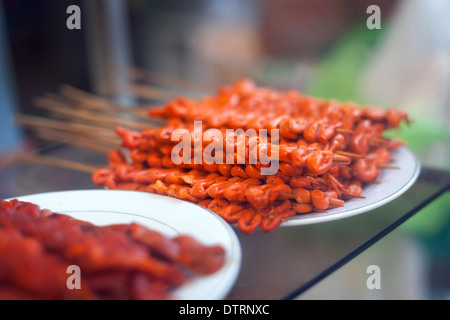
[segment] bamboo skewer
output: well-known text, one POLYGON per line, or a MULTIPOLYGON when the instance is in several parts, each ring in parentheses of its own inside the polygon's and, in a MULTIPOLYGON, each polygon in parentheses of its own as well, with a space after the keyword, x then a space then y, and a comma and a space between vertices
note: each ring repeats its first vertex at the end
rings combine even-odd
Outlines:
POLYGON ((401 168, 399 167, 385 164, 380 164, 382 163, 378 164, 377 163, 377 167, 383 169, 392 169, 397 170, 401 168))
POLYGON ((338 128, 336 130, 337 133, 354 133, 354 131, 350 129, 338 128))
POLYGON ((115 127, 119 125, 136 129, 154 128, 154 125, 135 120, 124 119, 116 115, 112 115, 104 114, 83 109, 82 110, 73 108, 73 107, 61 104, 56 101, 43 98, 35 98, 35 104, 40 107, 50 111, 67 119, 80 120, 86 123, 100 124, 104 126, 111 127, 115 127))
POLYGON ((101 138, 105 137, 109 138, 118 139, 114 131, 103 128, 96 126, 73 122, 54 120, 49 119, 36 116, 32 116, 28 115, 18 114, 15 118, 16 123, 20 124, 27 127, 36 128, 45 128, 64 131, 91 137, 95 134, 96 138, 101 138))
POLYGON ((338 150, 334 151, 335 154, 337 154, 345 156, 352 158, 364 158, 364 156, 354 153, 338 150))
POLYGON ((103 155, 107 155, 112 149, 118 148, 119 144, 110 144, 104 140, 99 142, 95 142, 88 138, 82 137, 75 137, 69 134, 52 130, 42 129, 37 131, 37 137, 50 141, 54 141, 66 144, 70 144, 79 147, 87 149, 103 155))
POLYGON ((15 157, 15 161, 20 162, 27 162, 32 163, 59 167, 72 170, 80 171, 91 174, 100 168, 102 168, 94 165, 88 164, 67 160, 60 159, 42 155, 34 154, 20 154, 15 157))
POLYGON ((66 96, 71 98, 74 100, 85 103, 87 105, 91 105, 96 107, 96 109, 106 111, 104 110, 109 110, 113 109, 116 110, 121 107, 115 104, 107 99, 84 91, 73 87, 68 85, 62 85, 60 89, 61 93, 66 96))
POLYGON ((58 97, 52 94, 48 95, 49 98, 54 100, 69 99, 72 103, 76 103, 77 107, 85 109, 92 110, 99 112, 103 112, 112 116, 118 117, 119 115, 126 118, 130 115, 137 119, 145 120, 147 126, 162 126, 166 121, 149 117, 148 112, 148 108, 151 106, 145 105, 138 107, 126 105, 120 105, 106 99, 81 90, 68 85, 62 85, 60 90, 63 97, 58 97))
POLYGON ((120 138, 116 136, 114 130, 110 130, 100 129, 95 127, 82 125, 78 124, 74 129, 71 123, 62 121, 50 120, 43 118, 20 115, 16 117, 16 122, 34 131, 35 131, 37 137, 47 140, 68 144, 84 148, 102 154, 108 154, 113 149, 120 147, 121 143, 120 138))
POLYGON ((345 193, 345 192, 341 194, 343 196, 349 198, 355 198, 364 199, 367 197, 360 195, 356 195, 348 193, 345 193))
MULTIPOLYGON (((61 93, 66 99, 68 98, 76 102, 78 107, 99 111, 110 113, 128 113, 133 115, 139 118, 150 120, 146 108, 142 108, 122 105, 118 105, 106 99, 96 96, 73 87, 68 85, 61 85, 61 93)), ((55 98, 54 94, 49 96, 52 98, 55 98)))

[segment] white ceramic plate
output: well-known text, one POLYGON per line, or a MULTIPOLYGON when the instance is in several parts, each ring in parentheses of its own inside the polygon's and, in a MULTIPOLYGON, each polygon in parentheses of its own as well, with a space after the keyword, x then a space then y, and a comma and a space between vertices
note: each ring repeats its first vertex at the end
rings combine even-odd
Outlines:
POLYGON ((329 221, 345 218, 373 210, 394 200, 408 190, 415 182, 420 174, 421 168, 420 163, 411 151, 405 146, 391 152, 392 160, 389 164, 399 169, 382 169, 380 183, 369 185, 363 189, 363 193, 364 199, 353 199, 346 201, 344 207, 331 209, 324 213, 312 213, 296 215, 280 225, 283 226, 288 226, 303 225, 329 221))
POLYGON ((223 299, 232 287, 239 273, 241 262, 241 250, 239 241, 233 229, 219 217, 197 205, 169 197, 134 191, 104 190, 78 190, 46 193, 17 197, 17 199, 39 205, 42 209, 46 208, 56 212, 70 215, 78 219, 88 221, 97 225, 104 225, 136 222, 169 236, 184 234, 190 235, 205 245, 222 245, 226 251, 226 258, 224 266, 214 274, 195 278, 187 284, 173 292, 174 298, 181 300, 216 300, 223 299))

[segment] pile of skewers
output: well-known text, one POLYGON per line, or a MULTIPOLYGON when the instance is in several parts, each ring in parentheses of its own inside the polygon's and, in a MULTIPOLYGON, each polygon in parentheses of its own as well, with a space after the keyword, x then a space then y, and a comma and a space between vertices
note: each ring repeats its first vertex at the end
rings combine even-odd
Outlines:
POLYGON ((399 110, 359 106, 354 103, 320 99, 304 95, 296 91, 280 91, 256 86, 251 80, 241 80, 231 85, 221 87, 216 94, 197 100, 184 97, 176 98, 161 107, 148 109, 149 119, 158 118, 166 122, 158 128, 129 128, 119 125, 114 129, 121 140, 121 147, 110 150, 108 157, 108 167, 96 170, 91 177, 97 185, 113 189, 133 190, 161 194, 196 203, 216 213, 230 223, 236 223, 238 230, 247 234, 253 234, 259 227, 262 232, 270 232, 291 216, 313 212, 325 212, 330 209, 344 206, 347 199, 362 198, 365 184, 377 183, 383 168, 394 168, 388 164, 391 159, 391 150, 401 146, 403 142, 383 137, 385 131, 399 127, 402 122, 410 123, 407 114, 399 110), (181 139, 175 134, 181 129, 193 138, 189 144, 177 149, 181 139), (267 133, 266 137, 246 135, 250 130, 267 133), (189 161, 177 162, 173 152, 186 157, 189 161), (271 162, 264 161, 257 155, 272 155, 271 162), (199 133, 194 122, 201 122, 201 128, 199 133), (195 156, 210 154, 212 159, 195 156), (273 163, 277 169, 267 174, 267 169, 273 169, 273 163), (235 135, 228 135, 229 130, 233 130, 235 135))

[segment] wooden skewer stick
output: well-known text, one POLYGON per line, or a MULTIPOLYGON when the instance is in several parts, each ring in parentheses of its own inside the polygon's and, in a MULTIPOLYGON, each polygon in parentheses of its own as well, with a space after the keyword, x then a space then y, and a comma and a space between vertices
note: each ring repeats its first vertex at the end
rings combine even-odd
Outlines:
POLYGON ((66 94, 62 96, 54 94, 48 93, 42 98, 36 98, 35 102, 41 104, 37 106, 43 107, 43 104, 56 106, 56 105, 69 107, 73 110, 77 110, 82 111, 79 109, 87 110, 93 112, 97 112, 110 117, 121 118, 131 121, 132 120, 143 123, 151 127, 159 127, 163 125, 165 121, 148 116, 148 110, 149 106, 134 107, 130 106, 124 106, 115 104, 106 100, 98 100, 102 98, 96 97, 91 98, 88 93, 84 93, 78 89, 65 85, 63 85, 61 90, 66 94))
POLYGON ((20 114, 15 116, 15 122, 24 126, 35 128, 45 128, 59 130, 66 132, 70 132, 75 134, 79 134, 92 137, 102 137, 117 138, 117 136, 113 130, 110 130, 96 126, 77 123, 71 122, 54 120, 40 117, 20 114))
POLYGON ((65 84, 60 87, 61 93, 66 96, 71 98, 77 101, 84 102, 89 105, 95 106, 97 108, 103 110, 109 110, 112 108, 122 107, 117 105, 111 101, 107 99, 94 94, 89 93, 80 89, 65 84))
POLYGON ((384 144, 390 141, 388 140, 390 139, 370 138, 367 140, 371 143, 376 144, 384 144))
MULTIPOLYGON (((40 97, 34 99, 34 105, 41 108, 45 109, 50 112, 51 115, 62 119, 74 122, 91 122, 103 116, 103 114, 98 113, 90 115, 93 117, 88 117, 89 113, 84 110, 80 110, 77 105, 71 105, 66 101, 40 97)), ((103 121, 102 125, 106 124, 103 121)), ((101 123, 97 123, 98 126, 101 123)))
MULTIPOLYGON (((122 143, 122 139, 117 136, 115 137, 101 136, 97 136, 93 139, 92 135, 86 134, 85 135, 79 134, 74 134, 73 132, 54 129, 48 128, 41 128, 37 127, 32 129, 37 133, 41 133, 49 135, 57 135, 64 139, 70 139, 84 141, 89 142, 92 144, 97 144, 108 147, 116 147, 122 143)), ((58 137, 54 137, 53 139, 58 139, 58 137)))
POLYGON ((338 150, 334 151, 335 154, 337 154, 345 156, 352 158, 364 158, 364 156, 354 153, 338 150))
POLYGON ((54 141, 83 148, 90 150, 103 155, 107 155, 112 150, 119 147, 118 142, 116 145, 110 144, 105 141, 100 140, 92 141, 93 140, 88 138, 82 137, 75 137, 72 135, 63 132, 59 132, 55 130, 42 129, 37 131, 37 137, 50 141, 54 141))
POLYGON ((61 167, 62 168, 79 171, 92 174, 96 170, 102 168, 100 167, 89 164, 81 163, 73 161, 66 160, 35 154, 22 154, 15 157, 15 161, 22 162, 27 162, 45 165, 61 167))
POLYGON ((339 201, 339 199, 330 199, 329 202, 330 206, 337 207, 344 207, 344 205, 343 201, 339 201))
POLYGON ((335 131, 338 133, 354 133, 354 131, 349 129, 339 128, 338 127, 335 131))
POLYGON ((371 137, 373 138, 368 138, 368 140, 374 142, 378 142, 383 143, 388 141, 391 139, 382 137, 380 138, 375 138, 371 137))
POLYGON ((386 164, 380 164, 382 163, 378 164, 377 165, 378 168, 387 169, 398 169, 396 170, 400 169, 400 167, 388 165, 386 164))
MULTIPOLYGON (((68 85, 63 85, 59 88, 61 92, 66 99, 69 98, 74 101, 78 102, 78 107, 94 110, 115 113, 129 113, 144 119, 148 121, 154 121, 148 117, 147 107, 136 107, 125 105, 118 105, 106 99, 86 92, 68 85)), ((50 97, 57 98, 53 95, 50 95, 50 97)))
POLYGON ((352 160, 348 157, 344 155, 336 154, 335 152, 335 155, 333 157, 333 162, 337 163, 338 164, 349 164, 351 161, 352 160))
POLYGON ((351 194, 349 193, 342 193, 341 196, 348 198, 356 198, 365 199, 366 197, 364 196, 351 194))
POLYGON ((36 98, 35 101, 36 105, 42 108, 61 114, 67 118, 72 119, 70 118, 77 119, 97 125, 101 124, 107 126, 114 127, 119 125, 133 128, 138 129, 142 129, 153 128, 154 126, 149 124, 133 120, 123 119, 117 116, 112 116, 98 113, 87 110, 81 110, 68 106, 59 104, 58 102, 53 101, 42 98, 36 98))

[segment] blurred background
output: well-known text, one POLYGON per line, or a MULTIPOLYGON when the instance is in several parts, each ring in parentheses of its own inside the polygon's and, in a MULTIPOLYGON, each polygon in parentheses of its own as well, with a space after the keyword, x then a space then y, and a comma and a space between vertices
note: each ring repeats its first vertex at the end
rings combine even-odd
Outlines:
MULTIPOLYGON (((53 92, 63 83, 86 91, 116 99, 125 105, 162 102, 157 100, 142 102, 113 80, 110 73, 112 65, 130 66, 154 75, 155 87, 169 82, 190 83, 190 90, 198 94, 213 93, 217 86, 228 84, 245 77, 253 79, 259 84, 281 89, 294 89, 316 96, 385 107, 394 107, 408 111, 413 122, 410 127, 404 126, 391 134, 405 140, 424 166, 449 170, 450 138, 448 124, 450 117, 450 3, 446 0, 207 0, 98 0, 94 1, 60 0, 0 0, 0 163, 19 150, 40 146, 44 143, 14 124, 14 114, 45 115, 45 111, 33 105, 33 99, 47 92, 53 92), (66 11, 69 5, 78 5, 81 11, 81 29, 67 29, 66 22, 70 15, 66 11), (381 11, 380 29, 369 29, 367 22, 372 13, 366 11, 370 5, 377 5, 381 11)), ((437 239, 445 244, 438 254, 448 258, 450 245, 449 197, 446 195, 424 210, 431 212, 408 223, 406 231, 430 245, 437 239)), ((443 274, 450 274, 450 264, 445 261, 443 274)), ((450 289, 450 279, 445 277, 437 282, 447 282, 450 289)))

